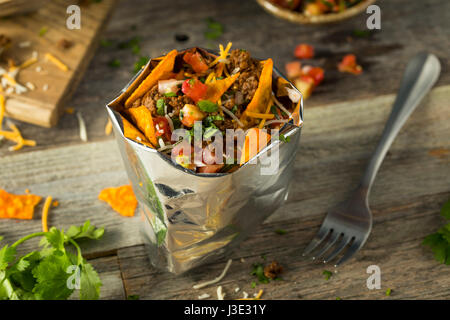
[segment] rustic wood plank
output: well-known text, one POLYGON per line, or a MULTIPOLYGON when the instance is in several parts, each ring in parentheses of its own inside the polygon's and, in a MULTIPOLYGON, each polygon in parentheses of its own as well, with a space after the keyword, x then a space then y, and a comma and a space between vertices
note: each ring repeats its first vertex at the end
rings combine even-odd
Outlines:
MULTIPOLYGON (((446 193, 422 197, 409 206, 393 208, 389 206, 377 207, 372 234, 364 248, 349 262, 338 268, 329 281, 325 281, 321 271, 326 269, 334 271, 331 266, 313 262, 301 257, 301 252, 317 231, 322 217, 304 217, 265 224, 229 256, 234 260, 227 275, 220 283, 223 287, 228 299, 242 298, 242 291, 252 294, 264 288, 264 299, 335 299, 339 297, 343 299, 387 299, 385 292, 388 287, 392 289, 391 299, 448 299, 450 295, 450 284, 448 266, 437 264, 429 250, 420 244, 427 234, 434 232, 444 221, 439 215, 440 206, 450 195, 446 193), (252 288, 250 283, 256 279, 250 274, 254 262, 270 263, 273 259, 284 265, 283 280, 275 281, 252 288), (366 272, 367 267, 374 264, 381 268, 381 290, 369 290, 366 286, 366 281, 369 276, 366 272), (288 232, 282 236, 273 232, 281 227, 288 232), (237 293, 233 292, 237 287, 241 290, 237 293)), ((191 288, 194 284, 212 279, 222 271, 226 261, 221 261, 198 268, 181 276, 177 276, 156 270, 150 264, 143 245, 129 248, 119 249, 118 255, 126 292, 130 294, 138 294, 141 299, 197 299, 199 295, 206 292, 215 300, 217 285, 198 290, 191 288)))
POLYGON ((80 30, 71 30, 66 27, 67 14, 66 9, 73 2, 65 0, 57 0, 41 4, 41 9, 32 14, 16 16, 0 21, 0 34, 4 34, 13 40, 12 46, 4 52, 3 57, 12 59, 18 64, 30 58, 33 51, 38 52, 38 63, 19 72, 16 80, 23 85, 30 81, 36 89, 19 95, 14 93, 6 95, 6 116, 31 123, 47 127, 55 125, 61 112, 60 108, 68 99, 81 78, 89 63, 97 46, 99 35, 112 11, 116 0, 109 0, 98 3, 94 3, 81 9, 81 17, 82 25, 80 30), (69 70, 65 73, 43 57, 48 52, 55 56, 66 64, 69 70), (58 42, 63 39, 70 41, 73 45, 69 48, 65 49, 58 47, 58 42), (26 41, 32 43, 28 48, 21 48, 19 44, 26 41), (48 31, 40 36, 40 30, 46 27, 48 31), (36 71, 36 66, 42 68, 41 72, 36 71), (48 89, 44 90, 45 85, 48 89))
MULTIPOLYGON (((309 63, 326 67, 325 80, 306 103, 306 107, 328 105, 364 98, 371 98, 383 94, 394 93, 398 87, 403 70, 409 58, 421 50, 428 50, 438 55, 443 65, 443 72, 437 85, 450 84, 448 47, 450 36, 450 2, 443 0, 412 1, 404 0, 391 1, 381 0, 376 2, 382 9, 382 29, 369 38, 355 38, 349 43, 346 38, 356 29, 365 29, 366 14, 362 14, 347 21, 329 26, 314 27, 294 25, 265 13, 254 1, 220 0, 209 1, 195 0, 190 1, 176 0, 160 2, 142 0, 120 1, 103 37, 117 43, 137 36, 141 38, 142 55, 154 56, 173 48, 181 49, 192 46, 215 46, 219 43, 233 41, 235 47, 242 47, 251 51, 253 55, 260 57, 271 56, 281 70, 285 63, 293 59, 292 52, 295 45, 300 42, 307 42, 316 46, 319 53, 318 57, 309 63), (355 52, 365 69, 364 74, 356 78, 352 75, 339 73, 335 69, 336 62, 344 53, 355 52), (206 17, 212 17, 225 25, 226 31, 222 37, 212 42, 204 38, 206 17), (189 40, 181 43, 176 41, 174 36, 178 33, 189 35, 189 40)), ((132 76, 133 63, 138 59, 128 50, 121 50, 115 45, 108 48, 100 48, 89 66, 87 73, 73 97, 66 105, 82 111, 87 123, 90 140, 104 139, 104 127, 106 123, 105 104, 113 98, 132 76), (111 68, 107 65, 114 57, 121 61, 121 68, 111 68)), ((79 142, 78 123, 74 115, 64 115, 60 120, 59 125, 51 130, 46 130, 25 124, 19 125, 25 136, 36 138, 39 148, 79 142)), ((6 144, 0 148, 0 156, 8 153, 6 144)), ((36 149, 24 148, 23 153, 36 149)))
MULTIPOLYGON (((103 141, 19 154, 0 158, 0 187, 14 193, 23 193, 26 188, 42 196, 51 195, 60 202, 60 206, 51 210, 50 225, 66 228, 73 224, 80 224, 89 218, 97 226, 105 225, 107 231, 104 238, 85 249, 90 253, 108 252, 119 248, 141 244, 139 233, 139 217, 125 218, 112 211, 107 205, 96 198, 102 188, 128 183, 115 141, 103 141)), ((296 174, 299 178, 295 179, 288 202, 268 220, 279 221, 297 217, 315 217, 324 213, 331 206, 341 200, 356 186, 364 165, 376 143, 390 109, 393 96, 383 96, 369 101, 365 100, 338 105, 334 108, 318 107, 307 110, 301 145, 296 162, 296 174)), ((399 135, 382 167, 372 192, 371 205, 375 208, 382 206, 403 206, 413 204, 422 197, 449 192, 449 154, 440 157, 432 156, 428 152, 436 148, 450 150, 448 135, 449 130, 447 100, 450 86, 434 89, 427 100, 413 115, 399 135)), ((41 228, 39 206, 35 219, 28 221, 0 220, 0 234, 4 235, 7 241, 12 241, 41 228)))

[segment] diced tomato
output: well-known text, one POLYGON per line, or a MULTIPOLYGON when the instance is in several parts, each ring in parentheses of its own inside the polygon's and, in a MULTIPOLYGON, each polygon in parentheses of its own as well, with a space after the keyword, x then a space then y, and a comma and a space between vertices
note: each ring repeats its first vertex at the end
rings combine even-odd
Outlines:
POLYGON ((197 106, 190 104, 185 104, 185 106, 181 109, 179 119, 180 117, 180 120, 184 125, 188 127, 192 127, 193 126, 195 121, 201 121, 205 116, 205 115, 197 106))
POLYGON ((191 52, 189 51, 184 54, 183 59, 183 60, 191 66, 196 73, 203 73, 207 71, 209 67, 208 66, 199 52, 191 52))
POLYGON ((198 168, 198 172, 201 173, 216 173, 220 171, 223 168, 224 164, 211 164, 213 165, 209 165, 203 166, 198 168))
POLYGON ((315 86, 319 85, 323 80, 324 78, 324 71, 323 69, 319 67, 305 66, 302 70, 304 75, 310 76, 311 77, 315 80, 314 81, 315 86))
POLYGON ((166 141, 171 141, 171 132, 170 127, 166 118, 161 116, 160 116, 153 118, 155 129, 155 134, 157 138, 161 137, 166 141))
POLYGON ((307 99, 312 93, 315 87, 315 81, 313 77, 306 75, 304 75, 297 79, 296 79, 294 83, 296 87, 302 94, 304 99, 307 99))
POLYGON ((208 87, 205 83, 204 85, 200 80, 193 78, 192 79, 188 79, 183 82, 182 87, 182 92, 196 102, 203 99, 206 95, 208 87))
POLYGON ((293 62, 286 63, 285 67, 287 75, 287 76, 289 79, 293 79, 301 75, 302 72, 301 67, 301 62, 299 61, 291 61, 293 62))
POLYGON ((299 58, 300 59, 309 59, 314 57, 314 50, 313 46, 306 44, 300 44, 296 46, 294 53, 295 57, 299 58))
POLYGON ((357 64, 356 60, 356 56, 353 54, 349 54, 345 56, 344 56, 342 60, 338 65, 338 70, 341 72, 346 72, 351 73, 356 75, 361 74, 363 70, 361 66, 357 64))

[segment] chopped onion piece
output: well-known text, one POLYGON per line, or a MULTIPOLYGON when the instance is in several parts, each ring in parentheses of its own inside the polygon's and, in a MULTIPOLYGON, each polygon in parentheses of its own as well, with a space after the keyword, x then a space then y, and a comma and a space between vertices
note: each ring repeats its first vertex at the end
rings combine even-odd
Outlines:
POLYGON ((158 141, 161 148, 165 147, 165 144, 162 138, 159 138, 158 141))
POLYGON ((87 142, 88 141, 86 125, 81 113, 82 112, 77 112, 76 114, 79 124, 80 134, 80 138, 83 142, 87 142))
POLYGON ((298 103, 300 101, 301 97, 301 92, 300 94, 297 90, 290 88, 286 88, 288 95, 290 99, 293 103, 298 103))
POLYGON ((219 107, 228 115, 234 120, 237 122, 240 127, 244 127, 244 126, 240 120, 229 110, 225 107, 221 105, 219 107))
POLYGON ((231 73, 231 75, 233 75, 239 72, 240 70, 239 66, 238 68, 237 66, 231 73))
POLYGON ((273 99, 276 105, 284 112, 290 117, 291 117, 291 113, 286 109, 276 97, 272 92, 273 99))
POLYGON ((175 131, 174 130, 174 127, 173 122, 169 115, 166 114, 165 116, 168 122, 171 132, 175 131))

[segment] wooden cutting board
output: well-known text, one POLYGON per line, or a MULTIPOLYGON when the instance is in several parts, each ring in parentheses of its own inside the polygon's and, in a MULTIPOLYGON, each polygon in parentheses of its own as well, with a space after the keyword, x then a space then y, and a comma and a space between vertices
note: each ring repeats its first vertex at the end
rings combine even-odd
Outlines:
POLYGON ((115 5, 116 0, 105 0, 81 6, 81 30, 71 30, 66 27, 66 21, 69 16, 66 12, 68 6, 75 2, 70 0, 51 0, 36 12, 21 16, 15 16, 0 20, 0 32, 13 40, 12 46, 4 52, 0 60, 0 66, 6 69, 8 65, 4 62, 10 57, 18 65, 30 58, 34 52, 38 52, 38 62, 20 71, 16 79, 20 84, 24 85, 29 81, 36 89, 19 95, 14 93, 6 94, 6 116, 19 120, 46 127, 51 127, 56 125, 65 103, 73 92, 84 73, 93 55, 98 43, 99 36, 115 5), (50 53, 68 66, 69 70, 65 72, 44 57, 46 53, 50 53), (69 49, 61 48, 58 43, 62 38, 74 43, 69 49), (31 44, 26 47, 22 46, 27 42, 31 44), (42 30, 47 30, 44 34, 42 30))

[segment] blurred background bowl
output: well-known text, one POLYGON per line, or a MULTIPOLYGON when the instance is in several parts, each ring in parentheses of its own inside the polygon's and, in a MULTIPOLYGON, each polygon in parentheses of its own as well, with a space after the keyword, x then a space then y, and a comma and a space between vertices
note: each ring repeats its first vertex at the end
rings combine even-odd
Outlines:
POLYGON ((266 11, 275 16, 288 21, 300 24, 321 24, 332 23, 347 19, 360 13, 366 10, 367 7, 375 2, 377 0, 365 0, 349 8, 342 12, 336 13, 327 13, 320 15, 312 16, 308 16, 300 12, 288 9, 282 8, 274 4, 268 0, 256 0, 259 5, 263 7, 266 11))

